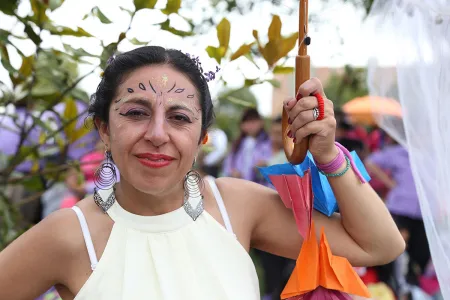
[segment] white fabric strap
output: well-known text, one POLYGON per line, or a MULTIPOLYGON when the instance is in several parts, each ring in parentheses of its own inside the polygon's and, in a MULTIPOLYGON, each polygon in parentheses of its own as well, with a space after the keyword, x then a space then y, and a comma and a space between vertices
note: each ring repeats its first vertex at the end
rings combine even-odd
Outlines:
POLYGON ((224 222, 226 230, 234 235, 235 235, 233 231, 231 223, 226 209, 224 203, 223 199, 219 191, 215 182, 215 178, 211 176, 205 176, 205 178, 208 182, 212 190, 212 191, 217 203, 224 222))
POLYGON ((89 230, 87 222, 83 213, 79 207, 75 206, 71 207, 75 212, 76 213, 80 223, 83 235, 88 253, 90 259, 91 265, 91 269, 94 271, 98 263, 98 260, 95 251, 91 236, 89 230))

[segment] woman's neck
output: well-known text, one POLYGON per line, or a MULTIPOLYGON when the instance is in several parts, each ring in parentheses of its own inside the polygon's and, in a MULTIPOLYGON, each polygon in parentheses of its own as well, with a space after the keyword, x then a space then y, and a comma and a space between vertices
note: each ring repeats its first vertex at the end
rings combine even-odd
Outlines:
POLYGON ((181 207, 183 203, 184 195, 183 182, 181 182, 171 189, 154 195, 145 193, 138 190, 121 177, 121 181, 116 185, 115 196, 116 194, 116 199, 123 208, 129 212, 137 215, 148 216, 160 215, 171 212, 181 207))

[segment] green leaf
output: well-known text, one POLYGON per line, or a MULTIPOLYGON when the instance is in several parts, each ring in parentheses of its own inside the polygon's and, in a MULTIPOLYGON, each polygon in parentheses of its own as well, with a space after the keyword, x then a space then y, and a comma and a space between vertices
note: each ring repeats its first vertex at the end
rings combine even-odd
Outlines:
POLYGON ((33 93, 31 93, 33 97, 41 98, 47 96, 51 96, 53 97, 58 92, 57 88, 53 85, 47 82, 42 81, 38 81, 33 87, 32 92, 33 93))
POLYGON ((289 74, 293 72, 294 72, 294 68, 292 67, 276 66, 275 67, 273 70, 273 73, 276 74, 289 74))
POLYGON ((29 77, 31 76, 33 69, 34 61, 34 57, 33 55, 31 56, 22 58, 22 62, 21 66, 18 71, 18 74, 13 73, 11 74, 10 75, 11 80, 15 86, 23 82, 29 77))
POLYGON ((281 45, 279 53, 279 59, 284 57, 287 56, 290 51, 296 46, 298 38, 298 33, 294 33, 288 37, 282 39, 281 45))
POLYGON ((15 73, 17 70, 11 65, 7 48, 6 47, 6 46, 0 44, 0 48, 1 62, 3 66, 7 71, 11 73, 15 73))
POLYGON ((63 115, 64 120, 67 122, 67 121, 71 121, 71 122, 64 126, 64 132, 66 136, 69 141, 69 143, 73 142, 74 133, 76 128, 76 117, 78 116, 78 112, 76 104, 73 98, 66 98, 64 102, 65 102, 65 109, 63 115))
POLYGON ((48 0, 48 5, 51 11, 52 11, 60 7, 64 2, 64 0, 50 0, 49 2, 48 0))
POLYGON ((9 38, 10 32, 6 31, 7 30, 0 29, 0 43, 1 41, 4 45, 5 44, 9 43, 8 36, 9 38))
POLYGON ((249 43, 251 44, 245 44, 241 45, 239 49, 234 53, 232 55, 230 59, 230 61, 232 61, 244 55, 245 55, 251 51, 251 47, 255 44, 253 43, 249 43))
POLYGON ((268 79, 270 80, 265 80, 265 81, 270 83, 273 87, 278 88, 280 88, 281 84, 278 80, 272 79, 268 79))
POLYGON ((72 141, 70 142, 75 142, 77 140, 81 138, 87 134, 91 131, 91 129, 84 126, 79 127, 81 128, 76 129, 72 136, 72 141))
POLYGON ((41 0, 30 0, 30 3, 32 8, 33 14, 32 19, 38 24, 42 24, 48 21, 49 19, 47 15, 46 16, 46 11, 48 7, 46 3, 45 3, 41 0))
POLYGON ((106 24, 110 24, 112 23, 101 11, 96 5, 92 10, 92 12, 102 23, 106 24))
MULTIPOLYGON (((21 180, 21 185, 23 185, 27 191, 41 191, 44 189, 45 189, 44 183, 39 174, 36 174, 36 176, 34 176, 27 178, 22 181, 21 180)), ((34 162, 33 167, 38 169, 39 165, 36 165, 36 162, 34 162)))
POLYGON ((101 62, 100 66, 103 71, 106 67, 106 64, 109 58, 113 55, 114 55, 117 50, 118 43, 112 43, 104 47, 104 48, 102 53, 100 57, 101 62))
POLYGON ((245 84, 243 84, 247 87, 249 87, 253 85, 257 84, 257 79, 245 79, 245 84))
POLYGON ((119 7, 121 10, 126 12, 130 14, 130 16, 133 16, 134 12, 130 10, 120 6, 119 7))
POLYGON ((55 131, 54 130, 51 126, 47 124, 39 118, 31 114, 30 115, 32 118, 34 123, 40 127, 41 127, 43 131, 51 132, 55 131))
POLYGON ((24 30, 25 32, 32 41, 37 45, 38 45, 42 42, 41 38, 37 35, 29 24, 25 24, 25 28, 24 30))
POLYGON ((226 49, 228 49, 229 45, 230 37, 231 26, 229 21, 225 18, 223 18, 221 22, 217 25, 216 30, 217 28, 217 35, 219 42, 220 47, 222 47, 226 49))
POLYGON ((259 39, 259 35, 257 30, 253 30, 252 33, 256 41, 258 46, 258 50, 260 51, 261 55, 265 56, 264 55, 264 48, 263 48, 259 39))
POLYGON ((135 0, 133 1, 136 9, 135 9, 136 11, 147 8, 149 9, 153 9, 155 6, 158 0, 135 0))
POLYGON ((215 59, 220 65, 221 61, 221 60, 224 56, 226 52, 226 49, 222 47, 218 47, 218 48, 212 46, 208 46, 206 49, 206 51, 210 57, 215 59))
POLYGON ((181 6, 181 0, 167 0, 167 3, 165 9, 161 10, 164 14, 168 15, 172 13, 177 13, 181 6))
POLYGON ((83 90, 78 88, 75 88, 71 90, 70 95, 71 96, 76 99, 80 100, 86 103, 88 103, 90 98, 86 91, 83 90))
POLYGON ((269 41, 275 41, 280 39, 281 37, 281 29, 282 25, 280 17, 278 15, 274 15, 271 23, 268 30, 268 35, 269 41))
POLYGON ((77 30, 74 30, 68 27, 60 26, 48 26, 48 28, 47 28, 52 34, 57 35, 67 35, 79 37, 93 37, 91 34, 87 32, 83 29, 79 27, 77 27, 77 30))
POLYGON ((70 54, 74 56, 73 58, 76 59, 80 57, 86 56, 91 57, 99 57, 96 55, 94 55, 88 52, 81 48, 76 49, 67 44, 63 44, 65 50, 70 54))
POLYGON ((160 24, 160 28, 163 30, 165 30, 172 33, 172 34, 177 35, 183 37, 189 36, 193 36, 194 34, 191 30, 190 32, 184 31, 182 31, 174 28, 170 26, 170 21, 168 18, 166 21, 160 24))
POLYGON ((14 13, 17 8, 20 1, 21 0, 1 0, 0 3, 0 11, 8 15, 14 15, 14 13))
POLYGON ((266 61, 269 66, 270 67, 271 67, 276 64, 280 56, 279 54, 280 50, 280 44, 277 42, 273 41, 269 41, 265 46, 263 51, 262 53, 263 57, 266 61))
POLYGON ((255 104, 242 99, 237 98, 232 96, 227 96, 225 99, 237 105, 250 108, 255 108, 255 104))
POLYGON ((135 38, 131 39, 129 39, 130 42, 135 45, 146 45, 149 43, 147 42, 142 42, 135 38))

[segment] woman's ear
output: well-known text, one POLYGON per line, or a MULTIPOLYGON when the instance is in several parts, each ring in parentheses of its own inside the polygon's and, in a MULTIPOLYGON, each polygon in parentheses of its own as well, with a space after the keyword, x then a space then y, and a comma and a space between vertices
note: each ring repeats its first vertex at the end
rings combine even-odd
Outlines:
POLYGON ((103 144, 108 145, 110 144, 110 139, 109 128, 107 123, 103 121, 98 118, 95 118, 94 123, 95 121, 95 125, 99 133, 100 137, 103 142, 103 144))

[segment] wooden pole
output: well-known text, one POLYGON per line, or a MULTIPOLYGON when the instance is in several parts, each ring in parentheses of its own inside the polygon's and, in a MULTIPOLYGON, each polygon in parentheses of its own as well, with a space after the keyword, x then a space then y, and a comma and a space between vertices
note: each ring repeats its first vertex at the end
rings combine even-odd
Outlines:
MULTIPOLYGON (((310 79, 310 58, 307 53, 307 48, 309 41, 307 37, 308 29, 308 0, 300 0, 299 9, 299 38, 298 40, 299 44, 298 55, 296 56, 295 71, 295 93, 296 95, 301 84, 310 79)), ((285 109, 283 108, 282 120, 283 140, 285 153, 289 162, 293 164, 299 164, 304 161, 307 153, 309 142, 309 137, 305 138, 299 143, 294 144, 293 139, 288 137, 287 134, 289 130, 288 115, 285 109)))

